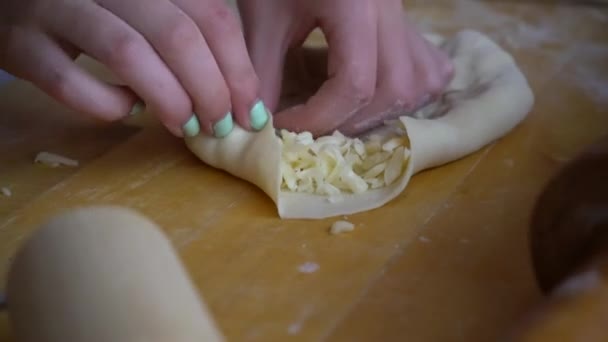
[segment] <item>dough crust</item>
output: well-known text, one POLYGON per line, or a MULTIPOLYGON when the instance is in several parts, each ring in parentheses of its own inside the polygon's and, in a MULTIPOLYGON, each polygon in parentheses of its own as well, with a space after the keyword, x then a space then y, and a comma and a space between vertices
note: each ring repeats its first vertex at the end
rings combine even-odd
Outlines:
MULTIPOLYGON (((440 100, 411 115, 404 114, 399 119, 409 140, 411 153, 408 165, 398 181, 387 187, 356 194, 345 194, 337 201, 328 201, 326 196, 281 191, 280 163, 282 142, 277 136, 271 123, 260 133, 251 133, 237 127, 228 138, 218 139, 202 135, 186 139, 187 146, 203 161, 213 167, 224 170, 235 176, 253 183, 265 192, 275 202, 280 218, 295 218, 316 219, 356 213, 380 207, 399 195, 405 188, 413 175, 426 169, 442 165, 469 155, 508 133, 524 119, 534 103, 534 96, 526 79, 511 56, 486 36, 476 31, 464 30, 449 39, 434 35, 427 35, 428 39, 449 54, 455 66, 455 76, 440 100)), ((381 127, 376 132, 383 132, 381 127)))

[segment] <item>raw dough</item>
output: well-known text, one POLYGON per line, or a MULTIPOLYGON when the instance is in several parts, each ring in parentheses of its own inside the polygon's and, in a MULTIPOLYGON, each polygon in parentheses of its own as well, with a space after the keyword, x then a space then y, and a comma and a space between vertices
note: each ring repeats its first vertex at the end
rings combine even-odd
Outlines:
MULTIPOLYGON (((406 169, 399 180, 387 187, 356 194, 343 194, 340 201, 328 201, 325 196, 283 191, 280 187, 281 177, 279 166, 282 142, 276 135, 271 123, 260 133, 251 133, 237 127, 227 139, 217 139, 203 135, 186 139, 187 146, 205 163, 253 183, 265 192, 275 202, 280 218, 302 218, 315 219, 356 213, 380 207, 399 195, 405 188, 412 176, 418 172, 456 160, 474 152, 508 133, 523 120, 533 105, 534 97, 526 79, 517 66, 513 58, 487 37, 479 32, 464 30, 447 40, 435 35, 427 35, 428 40, 439 46, 451 56, 455 67, 455 76, 441 100, 410 116, 405 113, 397 121, 407 134, 411 155, 406 169)), ((382 133, 387 127, 382 127, 375 131, 382 133)))

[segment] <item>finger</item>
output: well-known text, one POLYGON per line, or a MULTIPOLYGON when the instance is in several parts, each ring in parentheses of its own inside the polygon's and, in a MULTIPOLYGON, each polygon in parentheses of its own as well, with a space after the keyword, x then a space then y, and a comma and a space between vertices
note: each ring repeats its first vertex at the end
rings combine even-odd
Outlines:
POLYGON ((188 95, 177 79, 147 41, 135 30, 119 18, 107 10, 91 2, 72 2, 70 6, 52 16, 48 25, 50 30, 77 46, 110 69, 142 98, 148 108, 158 116, 161 122, 176 136, 183 136, 185 127, 192 115, 192 105, 188 95))
POLYGON ((200 28, 218 65, 229 91, 233 114, 238 124, 245 129, 261 130, 269 120, 269 114, 263 102, 259 102, 259 81, 249 57, 240 24, 235 14, 228 6, 224 0, 208 0, 205 6, 201 6, 200 0, 173 0, 184 12, 188 13, 200 28))
MULTIPOLYGON (((321 18, 320 25, 326 36, 329 45, 328 66, 328 79, 321 87, 305 104, 293 107, 279 113, 275 117, 275 126, 298 132, 306 130, 317 136, 325 134, 335 129, 368 103, 374 93, 376 81, 377 49, 377 25, 375 9, 369 2, 365 1, 357 6, 352 6, 352 11, 331 11, 334 15, 330 18, 321 18)), ((329 3, 329 6, 336 6, 339 2, 329 3)))
POLYGON ((431 43, 423 39, 418 39, 419 43, 419 48, 420 53, 417 57, 415 63, 418 74, 418 79, 422 81, 426 86, 427 90, 424 95, 417 104, 419 108, 438 98, 444 91, 446 87, 451 80, 454 72, 453 65, 447 54, 431 43))
POLYGON ((224 137, 232 131, 233 123, 229 90, 215 58, 209 48, 206 41, 196 23, 181 9, 172 2, 165 0, 150 1, 146 0, 125 1, 121 0, 103 0, 103 5, 123 19, 138 31, 149 41, 181 83, 187 92, 194 105, 194 110, 199 120, 201 128, 208 134, 213 134, 217 137, 224 137))
POLYGON ((368 106, 340 126, 340 131, 348 135, 357 135, 381 125, 387 120, 393 119, 413 109, 420 96, 419 87, 414 57, 418 46, 413 46, 408 35, 408 30, 403 19, 403 10, 400 3, 393 1, 391 6, 383 6, 381 10, 378 31, 378 76, 377 80, 378 86, 373 100, 368 106))
POLYGON ((428 103, 440 95, 444 85, 444 77, 437 69, 441 64, 437 62, 438 58, 433 48, 420 38, 415 44, 416 48, 416 55, 413 56, 413 62, 415 73, 415 78, 419 81, 418 86, 418 90, 412 100, 412 110, 416 110, 428 103))
POLYGON ((249 8, 249 6, 256 6, 256 1, 243 1, 239 3, 240 10, 243 14, 242 19, 244 30, 244 35, 246 44, 253 67, 259 79, 259 96, 270 110, 274 112, 278 107, 283 77, 283 69, 290 38, 288 32, 290 25, 290 19, 287 15, 279 17, 271 24, 265 21, 267 17, 257 9, 249 8))
POLYGON ((19 59, 12 59, 7 66, 12 73, 31 82, 55 99, 76 111, 88 114, 100 119, 112 121, 125 117, 130 111, 136 101, 136 97, 129 91, 121 87, 107 84, 95 78, 78 67, 58 43, 39 31, 15 31, 7 49, 15 56, 19 56, 19 59))

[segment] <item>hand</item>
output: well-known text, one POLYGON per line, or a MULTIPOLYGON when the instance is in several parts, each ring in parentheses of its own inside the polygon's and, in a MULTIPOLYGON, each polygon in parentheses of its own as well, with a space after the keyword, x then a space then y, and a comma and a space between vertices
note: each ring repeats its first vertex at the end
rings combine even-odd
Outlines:
POLYGON ((328 44, 328 79, 305 104, 294 106, 276 114, 274 120, 275 126, 295 131, 310 131, 317 136, 329 133, 336 129, 348 135, 359 134, 401 114, 413 111, 436 98, 448 84, 453 74, 453 68, 447 56, 423 38, 405 17, 401 0, 240 0, 239 5, 245 30, 246 39, 254 67, 261 81, 261 96, 272 111, 276 110, 280 91, 284 59, 288 50, 300 45, 317 25, 325 34, 328 44))
POLYGON ((267 123, 268 115, 263 104, 258 102, 258 80, 250 60, 236 14, 221 0, 5 0, 0 3, 0 67, 15 75, 30 81, 57 100, 74 109, 107 120, 115 120, 127 116, 140 97, 151 112, 155 113, 169 130, 177 136, 198 134, 200 130, 218 137, 226 136, 233 128, 233 112, 235 121, 246 129, 260 129, 267 123), (105 65, 124 82, 126 86, 113 85, 102 82, 80 69, 73 61, 81 51, 105 65))

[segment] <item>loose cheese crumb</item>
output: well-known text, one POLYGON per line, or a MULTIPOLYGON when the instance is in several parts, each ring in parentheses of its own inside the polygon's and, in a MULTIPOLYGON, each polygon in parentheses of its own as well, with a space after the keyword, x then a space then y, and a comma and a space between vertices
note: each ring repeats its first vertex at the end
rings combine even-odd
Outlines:
POLYGON ((41 152, 37 154, 34 163, 41 163, 48 166, 53 168, 61 166, 61 165, 73 167, 77 167, 79 165, 78 161, 59 155, 47 152, 41 152))
POLYGON ((337 221, 333 223, 330 229, 330 233, 333 235, 337 235, 346 232, 354 231, 355 225, 350 222, 341 220, 342 221, 337 221))
POLYGON ((395 136, 384 138, 378 135, 370 136, 365 142, 357 138, 349 138, 336 131, 330 136, 321 137, 315 140, 310 132, 296 133, 283 130, 279 133, 283 143, 281 167, 283 189, 295 192, 301 192, 328 196, 327 200, 331 203, 339 201, 343 193, 359 193, 393 184, 402 174, 409 159, 410 151, 406 146, 407 140, 402 136, 395 136))
POLYGON ((420 241, 424 243, 428 243, 432 241, 427 237, 423 236, 420 236, 419 238, 419 242, 420 241))
POLYGON ((289 335, 297 335, 300 331, 302 327, 302 325, 300 322, 296 322, 291 324, 290 324, 287 331, 289 335))
POLYGON ((7 197, 11 197, 12 196, 12 192, 9 188, 5 187, 2 187, 1 190, 2 194, 7 197))
POLYGON ((298 268, 299 272, 304 273, 312 273, 316 272, 320 267, 319 264, 312 262, 305 262, 305 263, 300 265, 298 268))

